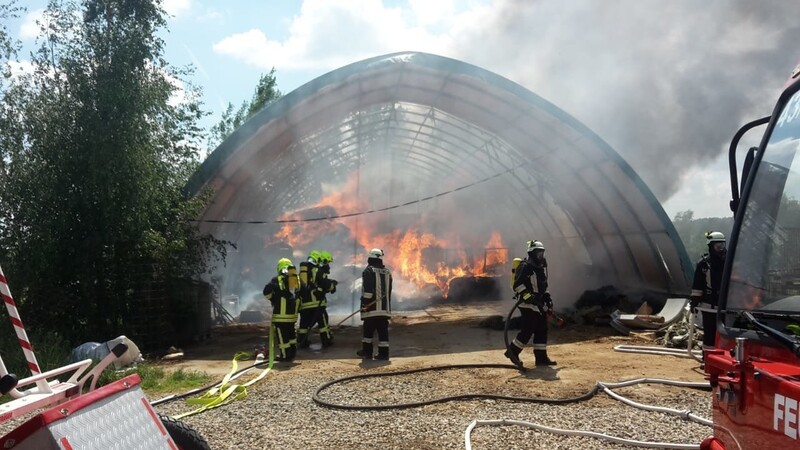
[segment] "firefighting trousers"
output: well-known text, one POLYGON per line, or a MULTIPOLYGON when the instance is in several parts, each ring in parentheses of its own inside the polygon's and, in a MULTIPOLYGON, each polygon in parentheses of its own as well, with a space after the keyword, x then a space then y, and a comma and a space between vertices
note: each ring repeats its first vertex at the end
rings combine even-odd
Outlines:
POLYGON ((307 342, 311 331, 315 325, 318 327, 322 344, 327 346, 332 343, 332 335, 329 323, 329 316, 326 307, 318 307, 300 311, 300 316, 297 339, 299 344, 302 345, 307 342))
POLYGON ((521 328, 513 342, 514 345, 521 349, 530 341, 533 336, 533 350, 546 350, 548 337, 547 334, 548 331, 546 314, 541 313, 538 309, 524 308, 519 308, 521 316, 521 328))
POLYGON ((713 348, 715 345, 715 340, 717 324, 717 311, 705 310, 701 311, 703 328, 703 348, 713 348))
POLYGON ((275 329, 275 334, 277 342, 279 360, 291 361, 296 357, 297 343, 297 337, 295 329, 295 323, 273 323, 272 325, 275 329))
POLYGON ((389 333, 388 331, 389 317, 371 317, 363 319, 363 328, 362 343, 371 344, 373 343, 373 337, 376 331, 378 335, 378 349, 384 348, 388 350, 389 346, 389 333))

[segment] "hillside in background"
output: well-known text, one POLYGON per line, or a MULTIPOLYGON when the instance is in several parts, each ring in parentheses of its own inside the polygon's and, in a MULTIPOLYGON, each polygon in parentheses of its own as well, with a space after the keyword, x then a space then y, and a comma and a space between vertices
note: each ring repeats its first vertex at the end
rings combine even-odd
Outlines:
POLYGON ((707 247, 705 237, 705 232, 710 231, 721 231, 727 238, 731 234, 733 223, 733 216, 727 217, 715 217, 694 219, 694 212, 691 210, 680 212, 673 218, 673 223, 687 251, 691 261, 694 263, 705 253, 707 253, 707 247))

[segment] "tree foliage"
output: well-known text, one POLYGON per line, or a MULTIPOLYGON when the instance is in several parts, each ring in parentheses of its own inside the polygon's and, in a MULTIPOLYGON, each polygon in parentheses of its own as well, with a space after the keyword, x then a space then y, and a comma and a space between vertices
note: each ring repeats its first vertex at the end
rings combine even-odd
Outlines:
POLYGON ((232 103, 228 103, 220 121, 210 129, 210 136, 208 142, 209 148, 214 149, 220 144, 231 134, 242 125, 251 117, 268 105, 282 96, 282 94, 277 88, 277 82, 274 67, 268 74, 263 74, 260 78, 256 86, 254 94, 250 101, 244 101, 239 108, 234 111, 234 107, 232 103))
POLYGON ((209 236, 201 236, 194 222, 208 197, 184 200, 181 190, 198 165, 198 144, 205 136, 197 124, 203 113, 197 100, 198 89, 185 80, 190 71, 171 67, 163 58, 163 43, 156 33, 165 26, 165 14, 156 0, 51 0, 46 10, 37 51, 30 56, 36 71, 9 84, 2 92, 0 200, 0 261, 7 270, 17 299, 40 326, 58 330, 74 342, 107 339, 131 330, 125 330, 144 288, 154 280, 168 280, 198 276, 226 252, 223 244, 209 236))
POLYGON ((700 259, 703 254, 708 252, 707 242, 704 234, 709 231, 719 231, 729 238, 733 225, 733 217, 723 217, 694 219, 694 213, 691 209, 686 211, 678 212, 674 218, 673 223, 692 261, 695 262, 700 259))

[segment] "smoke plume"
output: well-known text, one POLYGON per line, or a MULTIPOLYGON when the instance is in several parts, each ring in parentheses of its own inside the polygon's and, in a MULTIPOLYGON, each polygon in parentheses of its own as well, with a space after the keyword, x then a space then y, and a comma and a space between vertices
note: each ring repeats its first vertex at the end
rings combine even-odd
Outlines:
POLYGON ((567 2, 508 0, 499 2, 491 10, 480 33, 464 33, 455 44, 454 56, 512 79, 565 110, 605 139, 640 175, 661 201, 665 201, 680 187, 689 167, 711 163, 727 146, 736 129, 749 120, 768 115, 784 83, 800 55, 794 50, 800 38, 800 3, 789 1, 677 1, 663 2, 628 0, 603 1, 581 0, 567 2))

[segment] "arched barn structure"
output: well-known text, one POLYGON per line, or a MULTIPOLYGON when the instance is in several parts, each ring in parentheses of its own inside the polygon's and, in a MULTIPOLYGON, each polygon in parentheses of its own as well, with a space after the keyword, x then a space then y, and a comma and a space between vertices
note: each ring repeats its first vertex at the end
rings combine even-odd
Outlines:
POLYGON ((276 260, 286 255, 299 264, 313 248, 333 253, 332 276, 340 280, 340 289, 330 306, 353 311, 367 250, 382 247, 395 277, 396 300, 434 302, 447 296, 510 300, 510 259, 525 256, 526 240, 543 240, 549 265, 551 291, 558 307, 570 307, 584 290, 609 285, 670 295, 687 295, 690 264, 681 240, 656 198, 629 165, 597 135, 562 110, 514 82, 468 63, 429 54, 408 52, 375 57, 334 70, 289 93, 256 114, 212 152, 186 188, 189 196, 211 188, 213 199, 200 218, 202 231, 237 244, 218 280, 224 294, 237 294, 244 309, 249 300, 259 298, 261 288, 275 273, 276 260))

